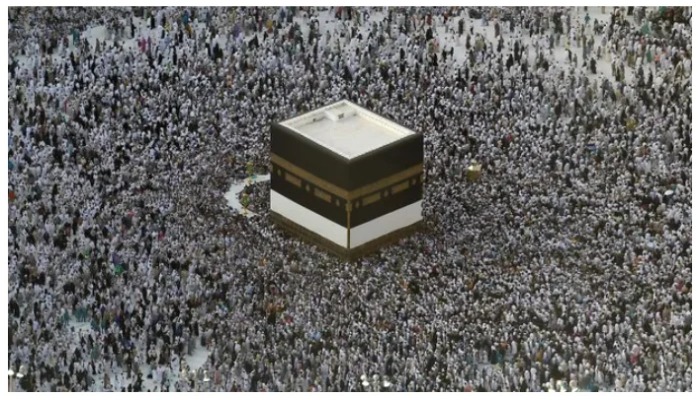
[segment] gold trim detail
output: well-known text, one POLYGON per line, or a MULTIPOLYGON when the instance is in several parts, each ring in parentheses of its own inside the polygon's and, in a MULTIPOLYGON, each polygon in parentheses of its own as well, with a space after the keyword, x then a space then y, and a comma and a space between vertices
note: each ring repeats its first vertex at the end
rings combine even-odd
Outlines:
POLYGON ((316 188, 314 188, 314 195, 319 198, 329 203, 332 203, 332 198, 330 194, 320 189, 316 188))
POLYGON ((302 169, 282 158, 274 154, 271 154, 271 162, 278 165, 281 168, 291 172, 305 180, 311 182, 316 186, 343 199, 347 199, 349 192, 318 177, 302 169))
POLYGON ((421 163, 390 176, 379 180, 371 184, 362 187, 350 192, 352 199, 365 196, 371 193, 388 187, 405 180, 414 175, 422 173, 423 169, 423 164, 421 163))
POLYGON ((378 192, 363 198, 362 201, 362 205, 365 206, 372 204, 380 200, 381 198, 381 192, 378 192))
POLYGON ((410 185, 408 180, 401 183, 396 185, 395 185, 391 188, 391 192, 392 194, 396 194, 408 189, 410 185))
POLYGON ((301 188, 302 184, 302 183, 301 179, 293 175, 288 172, 285 172, 285 179, 290 183, 300 188, 301 188))
POLYGON ((369 194, 386 188, 403 181, 423 171, 423 164, 421 163, 408 168, 393 175, 382 179, 352 191, 348 191, 339 187, 316 176, 307 171, 300 168, 286 160, 274 154, 271 154, 271 162, 283 169, 290 172, 304 180, 313 184, 317 187, 336 196, 346 200, 354 200, 365 196, 369 194))

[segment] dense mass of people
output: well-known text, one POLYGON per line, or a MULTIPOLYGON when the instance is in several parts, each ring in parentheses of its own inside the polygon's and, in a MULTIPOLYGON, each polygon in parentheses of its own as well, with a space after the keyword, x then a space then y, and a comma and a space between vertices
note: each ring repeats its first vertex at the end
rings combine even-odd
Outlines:
MULTIPOLYGON (((648 9, 609 8, 600 11, 566 8, 169 8, 157 9, 103 9, 57 8, 34 12, 10 8, 9 151, 9 368, 21 373, 16 390, 216 391, 398 391, 691 390, 691 44, 689 24, 672 21, 662 29, 646 29, 648 9), (269 124, 345 98, 426 135, 424 212, 428 228, 357 262, 344 262, 279 231, 263 214, 248 218, 228 208, 223 194, 233 182, 245 178, 248 161, 262 174, 269 168, 269 124), (190 368, 185 359, 202 345, 210 352, 201 368, 190 368), (464 175, 472 159, 482 164, 482 179, 472 183, 464 175), (87 38, 84 28, 107 26, 108 38, 87 38)), ((690 8, 674 11, 689 21, 690 8)))

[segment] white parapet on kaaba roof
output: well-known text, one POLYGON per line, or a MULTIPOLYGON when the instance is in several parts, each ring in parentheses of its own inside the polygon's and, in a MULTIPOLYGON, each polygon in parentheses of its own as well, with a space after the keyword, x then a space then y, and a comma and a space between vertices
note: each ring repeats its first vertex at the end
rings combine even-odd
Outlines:
POLYGON ((346 100, 343 100, 282 122, 279 124, 295 131, 311 140, 348 159, 352 159, 411 135, 415 135, 415 132, 346 100))

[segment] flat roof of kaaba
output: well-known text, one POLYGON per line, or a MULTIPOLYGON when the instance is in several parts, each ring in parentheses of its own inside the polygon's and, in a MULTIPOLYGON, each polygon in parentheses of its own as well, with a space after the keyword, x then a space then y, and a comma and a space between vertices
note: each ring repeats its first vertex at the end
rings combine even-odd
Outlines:
POLYGON ((281 125, 287 127, 338 154, 348 159, 352 159, 406 137, 415 134, 415 132, 346 100, 338 102, 282 122, 281 125))

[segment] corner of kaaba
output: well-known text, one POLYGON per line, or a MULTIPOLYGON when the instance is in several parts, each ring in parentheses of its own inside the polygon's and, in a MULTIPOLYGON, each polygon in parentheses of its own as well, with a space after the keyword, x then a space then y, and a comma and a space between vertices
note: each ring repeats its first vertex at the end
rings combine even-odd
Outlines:
POLYGON ((423 168, 423 135, 409 130, 346 101, 342 101, 284 122, 273 124, 271 128, 271 187, 270 212, 272 220, 285 231, 342 258, 353 260, 373 252, 414 232, 422 226, 423 168))

